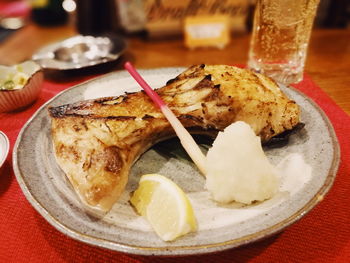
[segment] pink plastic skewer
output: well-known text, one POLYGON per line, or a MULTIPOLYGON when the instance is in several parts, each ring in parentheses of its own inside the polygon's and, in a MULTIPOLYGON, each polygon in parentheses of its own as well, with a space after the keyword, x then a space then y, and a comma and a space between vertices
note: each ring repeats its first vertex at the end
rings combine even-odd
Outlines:
POLYGON ((174 129, 177 135, 180 139, 181 144, 202 173, 204 175, 206 174, 205 165, 205 157, 196 143, 193 138, 174 114, 160 97, 147 83, 136 70, 130 62, 126 62, 124 65, 125 68, 130 74, 138 83, 145 91, 146 93, 152 100, 160 109, 174 129))

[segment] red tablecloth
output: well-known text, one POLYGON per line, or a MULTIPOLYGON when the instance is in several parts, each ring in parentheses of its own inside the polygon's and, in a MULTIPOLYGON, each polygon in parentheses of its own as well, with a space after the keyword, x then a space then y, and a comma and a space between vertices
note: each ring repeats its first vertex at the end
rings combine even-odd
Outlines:
MULTIPOLYGON (((350 262, 350 145, 349 141, 350 129, 350 117, 337 106, 329 97, 307 77, 296 87, 315 100, 326 113, 334 126, 341 148, 341 164, 333 187, 323 201, 307 215, 281 233, 270 238, 238 248, 210 255, 175 258, 141 257, 111 251, 87 245, 66 236, 58 231, 46 222, 44 218, 34 210, 24 196, 15 178, 12 166, 12 154, 8 156, 6 164, 0 175, 0 262, 146 262, 286 262, 350 262)), ((15 113, 0 114, 0 130, 6 133, 10 140, 11 146, 11 152, 19 132, 24 124, 41 105, 60 91, 82 81, 81 79, 64 83, 45 81, 40 97, 35 104, 23 111, 15 113)))

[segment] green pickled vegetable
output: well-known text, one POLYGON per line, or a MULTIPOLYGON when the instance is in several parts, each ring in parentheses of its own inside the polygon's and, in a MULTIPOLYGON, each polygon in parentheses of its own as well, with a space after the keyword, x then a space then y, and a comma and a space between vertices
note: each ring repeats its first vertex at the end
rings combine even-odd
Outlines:
POLYGON ((13 80, 8 80, 4 82, 1 87, 2 90, 13 90, 15 88, 15 84, 13 80))

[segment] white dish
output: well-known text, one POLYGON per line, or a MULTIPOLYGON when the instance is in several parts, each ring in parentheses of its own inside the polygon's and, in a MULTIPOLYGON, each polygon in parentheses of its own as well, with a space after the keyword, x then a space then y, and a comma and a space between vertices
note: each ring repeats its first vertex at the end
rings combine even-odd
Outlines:
MULTIPOLYGON (((340 152, 338 143, 332 126, 325 115, 311 100, 293 88, 281 88, 302 107, 302 121, 306 123, 305 129, 291 136, 288 146, 265 151, 269 158, 275 164, 290 153, 298 152, 302 154, 306 162, 312 166, 312 176, 292 192, 280 192, 271 200, 245 207, 233 204, 228 206, 219 206, 210 201, 209 194, 204 189, 204 180, 192 163, 185 160, 164 156, 152 149, 146 152, 133 166, 125 192, 110 212, 101 221, 86 214, 66 178, 56 163, 52 150, 50 130, 50 119, 47 112, 47 105, 56 106, 98 96, 108 96, 138 90, 138 86, 125 71, 119 71, 65 90, 49 101, 33 115, 19 134, 13 153, 13 165, 16 177, 27 199, 45 219, 60 231, 77 240, 101 247, 134 254, 149 255, 184 255, 210 253, 227 249, 258 240, 276 233, 298 220, 321 201, 332 185, 338 168, 340 152), (140 174, 159 173, 172 178, 188 195, 194 207, 200 230, 180 238, 173 242, 163 242, 151 229, 145 220, 137 215, 128 202, 130 192, 136 189, 140 174)), ((178 75, 184 68, 164 68, 139 71, 154 89, 164 85, 166 81, 178 75)))
POLYGON ((9 152, 10 144, 9 146, 9 141, 7 137, 4 133, 0 131, 0 168, 2 167, 5 162, 6 159, 9 152))

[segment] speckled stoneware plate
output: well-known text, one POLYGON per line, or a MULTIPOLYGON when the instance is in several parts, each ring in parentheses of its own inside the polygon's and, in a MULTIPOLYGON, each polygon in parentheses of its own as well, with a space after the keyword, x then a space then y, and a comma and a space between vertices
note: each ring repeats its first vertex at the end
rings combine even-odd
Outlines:
MULTIPOLYGON (((55 161, 52 147, 50 131, 50 120, 47 110, 48 105, 56 106, 85 99, 119 94, 140 89, 127 72, 121 71, 101 77, 63 91, 38 110, 22 129, 16 142, 13 154, 13 165, 17 179, 26 197, 36 210, 51 224, 60 231, 75 239, 97 246, 128 253, 146 255, 181 255, 200 254, 221 251, 264 238, 280 231, 302 217, 321 201, 333 183, 338 168, 340 152, 337 140, 332 126, 325 115, 311 100, 292 88, 281 88, 302 107, 302 120, 306 125, 304 129, 291 136, 289 144, 282 148, 265 150, 272 163, 276 164, 292 153, 299 153, 312 169, 311 175, 304 174, 307 169, 301 169, 294 174, 303 180, 297 181, 282 177, 279 192, 270 200, 248 206, 233 205, 221 206, 211 201, 209 193, 204 189, 204 180, 192 163, 183 159, 168 157, 152 149, 146 152, 133 166, 125 192, 109 213, 103 219, 97 219, 86 214, 67 180, 55 161), (137 186, 140 175, 147 173, 159 173, 171 178, 187 193, 193 205, 198 223, 198 231, 180 238, 173 242, 164 242, 154 233, 148 224, 142 217, 138 216, 128 202, 130 194, 137 186)), ((178 75, 184 68, 163 68, 139 71, 154 89, 160 87, 168 80, 178 75)))

